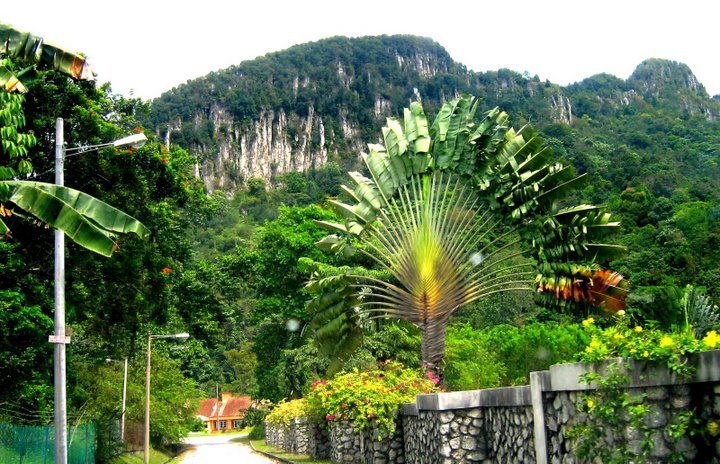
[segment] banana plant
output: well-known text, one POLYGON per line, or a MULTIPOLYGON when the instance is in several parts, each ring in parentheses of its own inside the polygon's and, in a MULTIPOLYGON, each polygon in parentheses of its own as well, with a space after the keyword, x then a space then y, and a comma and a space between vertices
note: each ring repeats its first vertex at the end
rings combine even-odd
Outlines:
MULTIPOLYGON (((6 181, 0 183, 0 216, 12 216, 12 210, 5 205, 14 204, 44 223, 63 231, 71 240, 88 249, 104 256, 111 256, 118 247, 116 241, 117 234, 133 233, 142 238, 147 238, 149 231, 141 222, 100 200, 84 193, 67 187, 38 182, 20 181, 6 181)), ((4 222, 0 219, 0 234, 7 235, 11 232, 4 222)))
POLYGON ((534 291, 575 302, 598 306, 611 313, 624 307, 623 276, 603 270, 596 262, 623 251, 621 247, 598 240, 619 227, 603 209, 590 205, 559 208, 560 201, 587 179, 575 175, 573 169, 554 159, 549 149, 529 127, 517 131, 507 126, 508 115, 497 108, 478 116, 478 100, 468 95, 444 104, 431 126, 419 102, 405 109, 403 121, 389 119, 382 131, 383 144, 369 144, 369 153, 363 156, 369 176, 356 172, 349 173, 354 185, 342 187, 349 201, 331 200, 330 204, 344 219, 341 223, 317 222, 334 233, 318 244, 341 254, 355 249, 370 256, 389 278, 378 278, 364 273, 342 272, 333 276, 316 275, 307 288, 318 295, 307 304, 310 312, 316 315, 310 325, 320 342, 338 348, 362 319, 386 317, 408 320, 420 329, 422 340, 422 359, 430 378, 441 380, 446 328, 450 317, 461 307, 498 292, 534 291), (334 331, 327 330, 328 324, 334 322, 334 331), (560 288, 569 283, 572 292, 560 288), (578 287, 595 291, 579 292, 578 287))
MULTIPOLYGON (((68 237, 80 245, 104 256, 111 256, 118 247, 116 241, 117 235, 133 233, 144 239, 150 234, 147 228, 136 219, 90 195, 62 186, 37 182, 11 180, 18 175, 12 166, 0 167, 0 236, 10 236, 10 230, 2 218, 30 215, 45 224, 63 231, 68 237), (17 206, 21 211, 14 210, 13 205, 17 206)), ((0 24, 0 57, 11 58, 28 66, 24 72, 37 67, 54 69, 75 79, 87 80, 93 78, 89 66, 83 57, 46 43, 40 38, 28 33, 18 31, 10 26, 0 24)), ((5 154, 10 161, 18 160, 18 170, 20 174, 28 174, 32 169, 27 157, 28 149, 37 142, 33 135, 18 132, 25 124, 22 106, 24 96, 18 94, 28 91, 18 77, 0 61, 0 90, 5 98, 0 98, 0 138, 2 142, 0 153, 5 154)))
POLYGON ((51 44, 46 43, 43 38, 27 32, 20 31, 9 25, 0 23, 0 56, 7 58, 13 58, 29 66, 18 73, 13 72, 4 61, 0 61, 0 85, 5 91, 25 93, 27 89, 20 79, 22 75, 31 70, 36 66, 46 69, 53 69, 77 80, 93 80, 93 74, 85 58, 78 54, 63 49, 51 44))

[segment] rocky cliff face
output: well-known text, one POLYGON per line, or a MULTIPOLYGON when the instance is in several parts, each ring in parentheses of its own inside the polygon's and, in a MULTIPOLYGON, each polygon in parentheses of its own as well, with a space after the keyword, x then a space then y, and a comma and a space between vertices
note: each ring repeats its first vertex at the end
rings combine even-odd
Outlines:
MULTIPOLYGON (((214 129, 215 144, 206 156, 199 174, 209 192, 218 189, 231 189, 251 177, 270 179, 274 175, 292 171, 307 171, 325 164, 328 155, 323 121, 315 112, 313 106, 308 107, 306 117, 291 116, 294 120, 292 125, 297 129, 292 137, 288 128, 288 116, 283 109, 276 112, 271 110, 265 111, 248 127, 239 127, 226 108, 216 104, 212 108, 210 116, 214 129)), ((348 132, 352 137, 353 131, 348 125, 348 132)), ((201 151, 208 147, 196 147, 201 151)))

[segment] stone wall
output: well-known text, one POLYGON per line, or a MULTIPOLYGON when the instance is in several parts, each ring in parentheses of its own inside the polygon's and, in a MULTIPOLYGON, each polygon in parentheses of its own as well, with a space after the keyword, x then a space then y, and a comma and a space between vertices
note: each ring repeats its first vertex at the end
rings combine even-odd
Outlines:
POLYGON ((295 454, 307 454, 316 453, 319 457, 324 452, 327 457, 327 440, 322 442, 322 432, 318 432, 319 425, 304 419, 293 419, 289 426, 285 427, 267 422, 265 424, 266 435, 265 440, 267 444, 295 454))
POLYGON ((396 426, 395 433, 390 436, 381 437, 378 430, 367 431, 363 433, 364 463, 369 464, 388 464, 392 463, 405 464, 404 438, 402 426, 399 420, 396 426))
POLYGON ((406 458, 407 463, 427 464, 472 463, 535 462, 532 436, 533 418, 528 387, 505 388, 468 392, 459 392, 418 396, 417 404, 405 405, 402 412, 406 458))
MULTIPOLYGON (((419 395, 414 403, 402 405, 397 434, 378 441, 376 431, 357 432, 348 421, 329 421, 329 456, 333 463, 382 464, 396 463, 419 464, 485 463, 575 464, 579 462, 567 433, 575 425, 588 422, 589 418, 582 410, 587 394, 598 387, 582 383, 580 376, 590 371, 604 372, 605 366, 596 367, 577 363, 551 366, 550 370, 531 373, 529 386, 419 395)), ((644 404, 649 409, 642 426, 648 430, 654 445, 648 464, 675 462, 720 463, 720 350, 700 354, 688 361, 695 366, 692 378, 679 378, 663 368, 648 368, 645 364, 619 361, 629 379, 627 389, 633 404, 644 404), (669 428, 682 411, 691 414, 700 433, 673 439, 669 428)), ((606 431, 603 445, 609 448, 623 446, 637 450, 641 445, 641 434, 620 419, 617 435, 606 431)), ((267 443, 286 443, 291 433, 267 427, 267 443)), ((307 431, 309 452, 318 447, 313 441, 323 442, 322 430, 312 428, 307 431)))
POLYGON ((342 420, 330 421, 330 458, 333 463, 341 463, 362 464, 364 457, 364 438, 362 433, 356 432, 354 427, 350 421, 342 420))
POLYGON ((329 431, 326 423, 320 424, 313 424, 310 434, 308 444, 308 454, 315 459, 330 459, 330 442, 329 431))

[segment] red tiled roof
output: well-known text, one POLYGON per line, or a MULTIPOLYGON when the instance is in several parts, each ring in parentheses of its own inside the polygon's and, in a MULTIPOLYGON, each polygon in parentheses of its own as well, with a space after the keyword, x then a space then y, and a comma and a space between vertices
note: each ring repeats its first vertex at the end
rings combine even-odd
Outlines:
POLYGON ((207 417, 213 417, 215 413, 215 407, 217 400, 216 398, 210 398, 201 401, 200 406, 195 415, 199 415, 207 417))
POLYGON ((227 398, 227 401, 219 403, 219 415, 217 408, 217 398, 212 398, 206 399, 201 401, 200 406, 196 412, 196 415, 203 416, 207 418, 231 418, 241 416, 243 416, 245 411, 250 407, 252 401, 250 396, 232 397, 227 398))
POLYGON ((226 403, 221 403, 220 417, 234 417, 244 415, 244 411, 246 411, 250 406, 251 402, 251 398, 248 396, 244 396, 240 397, 230 397, 226 403))

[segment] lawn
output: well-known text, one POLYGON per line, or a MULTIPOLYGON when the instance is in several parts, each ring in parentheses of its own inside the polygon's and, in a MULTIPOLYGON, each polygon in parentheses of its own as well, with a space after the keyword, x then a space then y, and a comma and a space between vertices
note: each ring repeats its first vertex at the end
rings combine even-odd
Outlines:
MULTIPOLYGON (((138 452, 124 453, 110 461, 110 464, 144 464, 144 454, 143 450, 138 452)), ((150 457, 150 464, 165 464, 172 458, 172 454, 167 454, 151 448, 150 457)))
POLYGON ((272 455, 292 462, 296 464, 330 464, 331 460, 322 460, 314 459, 307 455, 302 455, 290 453, 280 449, 267 445, 263 439, 257 440, 248 440, 246 437, 241 440, 247 440, 255 449, 272 455))

